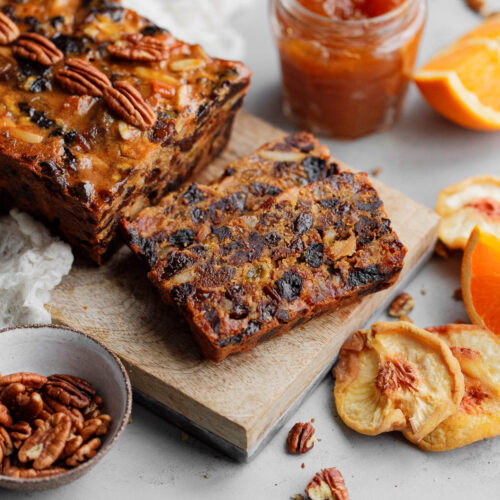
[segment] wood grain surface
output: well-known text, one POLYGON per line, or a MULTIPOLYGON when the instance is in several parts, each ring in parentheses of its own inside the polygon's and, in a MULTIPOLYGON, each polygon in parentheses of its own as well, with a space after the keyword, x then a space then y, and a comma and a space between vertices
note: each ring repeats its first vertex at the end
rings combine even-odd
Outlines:
MULTIPOLYGON (((135 258, 125 246, 107 264, 100 268, 78 260, 71 272, 53 292, 50 305, 54 321, 91 334, 119 355, 129 372, 134 387, 200 427, 244 450, 250 450, 310 384, 333 360, 344 340, 365 323, 390 294, 389 290, 365 297, 333 314, 326 314, 294 329, 290 333, 263 343, 252 351, 231 357, 219 364, 203 360, 184 322, 162 303, 157 292, 147 279, 145 266, 135 258)), ((433 212, 398 192, 374 180, 395 229, 409 251, 401 280, 413 269, 436 240, 438 217, 433 212)), ((226 151, 196 179, 202 183, 216 177, 228 162, 251 152, 262 144, 280 136, 282 132, 250 114, 240 113, 236 121, 232 139, 226 151)))

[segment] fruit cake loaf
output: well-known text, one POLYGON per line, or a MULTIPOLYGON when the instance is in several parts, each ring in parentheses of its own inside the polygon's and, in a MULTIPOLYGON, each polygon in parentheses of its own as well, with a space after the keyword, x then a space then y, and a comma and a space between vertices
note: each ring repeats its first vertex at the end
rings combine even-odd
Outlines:
POLYGON ((228 140, 234 115, 241 104, 249 83, 250 72, 243 64, 209 57, 199 45, 190 45, 176 39, 168 32, 115 1, 101 0, 32 0, 25 2, 3 1, 0 16, 0 196, 3 205, 16 206, 48 221, 72 244, 96 261, 101 262, 115 235, 119 220, 155 203, 167 192, 176 188, 196 169, 205 165, 220 152, 228 140))
POLYGON ((190 244, 204 240, 210 232, 216 231, 221 237, 225 221, 251 211, 288 188, 300 186, 322 179, 337 172, 338 168, 335 163, 330 163, 330 154, 327 148, 318 144, 317 140, 308 133, 302 132, 283 137, 279 140, 266 144, 253 153, 228 165, 222 177, 209 185, 193 184, 184 189, 171 193, 163 198, 156 206, 144 209, 132 221, 124 220, 123 224, 128 235, 129 244, 135 253, 145 257, 149 264, 153 265, 167 256, 179 243, 181 239, 190 244))
POLYGON ((148 276, 159 289, 164 301, 175 304, 187 320, 204 356, 218 362, 230 354, 246 350, 271 336, 283 333, 295 325, 323 311, 332 310, 350 298, 381 290, 394 282, 402 268, 406 250, 392 230, 380 200, 365 174, 340 172, 322 180, 300 187, 291 187, 275 197, 269 197, 256 209, 238 216, 228 217, 220 224, 191 238, 186 236, 178 222, 170 222, 170 213, 163 213, 163 227, 169 227, 169 232, 155 232, 153 227, 135 225, 135 237, 141 237, 141 229, 145 230, 142 248, 149 242, 155 258, 148 276))

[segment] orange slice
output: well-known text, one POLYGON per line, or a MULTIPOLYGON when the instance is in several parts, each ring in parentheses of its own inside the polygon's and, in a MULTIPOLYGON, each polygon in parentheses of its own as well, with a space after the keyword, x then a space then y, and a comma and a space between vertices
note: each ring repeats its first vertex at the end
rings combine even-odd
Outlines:
POLYGON ((440 52, 415 74, 414 80, 424 97, 435 110, 451 121, 470 129, 489 131, 500 130, 500 60, 500 14, 487 20, 482 25, 440 52))
POLYGON ((493 235, 484 231, 480 227, 476 227, 472 233, 465 249, 462 265, 462 292, 464 301, 469 317, 473 323, 488 328, 496 334, 500 336, 500 239, 493 235))

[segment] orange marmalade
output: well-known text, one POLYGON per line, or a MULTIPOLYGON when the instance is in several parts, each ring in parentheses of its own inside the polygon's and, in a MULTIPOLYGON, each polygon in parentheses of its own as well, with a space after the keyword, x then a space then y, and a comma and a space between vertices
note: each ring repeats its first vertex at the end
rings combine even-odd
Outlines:
POLYGON ((401 109, 413 68, 426 15, 425 0, 271 0, 273 31, 278 43, 283 77, 284 101, 284 112, 303 127, 320 134, 346 138, 356 138, 391 126, 395 121, 401 109))

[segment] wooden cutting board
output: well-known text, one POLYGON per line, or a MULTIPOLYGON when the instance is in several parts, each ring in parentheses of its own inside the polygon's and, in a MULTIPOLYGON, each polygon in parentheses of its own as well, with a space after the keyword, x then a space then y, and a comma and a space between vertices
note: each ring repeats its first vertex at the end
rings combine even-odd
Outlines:
MULTIPOLYGON (((266 442, 290 412, 331 367, 344 340, 360 327, 394 295, 397 287, 362 298, 357 302, 332 314, 324 314, 287 334, 264 343, 250 352, 230 357, 219 364, 203 360, 184 322, 161 302, 158 294, 146 277, 146 268, 124 247, 103 268, 77 261, 71 272, 53 292, 50 307, 54 321, 91 334, 119 355, 128 370, 134 387, 140 399, 182 427, 217 446, 238 459, 248 459, 266 442)), ((400 283, 425 260, 436 240, 438 219, 435 213, 398 192, 374 180, 395 229, 409 250, 400 283)), ((251 152, 262 144, 280 136, 282 132, 250 114, 240 113, 236 121, 232 139, 227 149, 197 180, 203 182, 218 176, 228 162, 251 152)))

